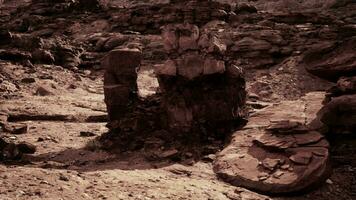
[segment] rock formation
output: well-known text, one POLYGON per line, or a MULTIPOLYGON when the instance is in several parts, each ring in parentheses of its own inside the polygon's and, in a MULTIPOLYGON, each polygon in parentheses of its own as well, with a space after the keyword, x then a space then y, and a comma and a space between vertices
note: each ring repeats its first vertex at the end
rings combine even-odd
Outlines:
POLYGON ((226 51, 226 45, 220 41, 212 32, 209 33, 201 31, 196 25, 185 23, 165 26, 162 34, 165 47, 169 55, 169 59, 164 64, 155 66, 162 94, 162 101, 163 107, 167 115, 168 126, 172 129, 188 132, 198 123, 214 125, 240 119, 244 117, 245 93, 245 82, 241 68, 235 65, 225 62, 222 58, 226 51))
MULTIPOLYGON (((329 144, 322 134, 307 127, 305 123, 309 123, 314 118, 311 110, 305 110, 303 103, 297 101, 295 102, 284 102, 278 105, 270 106, 256 113, 249 120, 248 124, 241 130, 235 132, 232 137, 230 144, 223 150, 217 154, 217 158, 214 163, 214 170, 220 178, 234 185, 244 187, 265 193, 276 194, 294 193, 310 189, 322 182, 330 175, 329 150, 329 144), (270 119, 265 119, 267 115, 270 119)), ((321 106, 321 95, 312 95, 306 98, 313 99, 316 105, 316 109, 321 106)))

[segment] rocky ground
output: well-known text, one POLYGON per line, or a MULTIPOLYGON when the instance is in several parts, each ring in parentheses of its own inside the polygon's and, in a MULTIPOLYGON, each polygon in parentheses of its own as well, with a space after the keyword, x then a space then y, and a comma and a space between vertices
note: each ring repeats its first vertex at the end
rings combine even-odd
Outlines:
MULTIPOLYGON (((37 146, 34 154, 24 154, 20 160, 2 159, 0 167, 0 199, 246 199, 302 200, 307 199, 340 199, 351 200, 356 198, 356 161, 354 157, 356 143, 354 137, 339 135, 328 138, 331 146, 329 150, 333 171, 330 177, 311 190, 289 196, 266 196, 225 182, 218 178, 212 169, 216 154, 229 144, 230 138, 226 138, 226 145, 220 143, 205 147, 210 150, 197 159, 189 152, 180 153, 173 147, 157 147, 157 152, 146 152, 144 147, 137 150, 112 153, 102 150, 101 145, 95 138, 108 131, 106 127, 107 118, 103 87, 103 71, 99 61, 111 50, 119 46, 133 45, 143 49, 143 60, 137 82, 140 96, 144 99, 157 92, 158 84, 154 71, 155 64, 161 64, 168 57, 164 50, 159 26, 176 19, 165 14, 171 9, 166 1, 101 1, 102 7, 81 1, 74 5, 65 0, 52 4, 47 1, 0 0, 0 93, 0 121, 3 125, 0 135, 3 140, 16 144, 23 142, 37 146), (157 7, 168 7, 160 15, 157 7), (141 14, 152 12, 158 16, 141 14), (161 15, 168 16, 163 21, 161 15), (131 18, 124 17, 129 13, 131 18)), ((322 72, 307 66, 326 66, 334 60, 334 65, 347 67, 331 73, 351 74, 355 71, 353 41, 355 30, 354 1, 324 1, 321 7, 319 1, 301 1, 297 3, 282 1, 253 1, 247 6, 239 1, 223 1, 232 5, 239 4, 238 9, 216 13, 208 19, 195 17, 195 22, 202 25, 213 20, 227 21, 229 25, 216 23, 210 25, 224 30, 218 38, 224 41, 227 36, 233 39, 223 59, 243 67, 246 74, 248 97, 247 104, 250 108, 250 117, 246 126, 232 134, 232 138, 240 137, 252 127, 266 126, 266 119, 296 119, 304 122, 314 119, 321 108, 326 90, 333 85, 334 77, 316 77, 322 72), (322 59, 312 56, 314 51, 336 49, 337 54, 327 53, 322 59)), ((158 144, 152 140, 152 145, 158 144)), ((11 150, 5 151, 14 154, 11 150)))

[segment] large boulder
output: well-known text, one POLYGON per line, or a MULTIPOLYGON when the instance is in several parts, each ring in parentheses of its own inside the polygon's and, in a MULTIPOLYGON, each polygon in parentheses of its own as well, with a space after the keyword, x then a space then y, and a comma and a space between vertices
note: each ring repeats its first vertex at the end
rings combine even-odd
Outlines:
POLYGON ((326 104, 318 113, 318 120, 325 125, 329 134, 354 134, 356 131, 356 94, 352 94, 350 95, 344 95, 337 97, 332 98, 331 101, 326 104))
POLYGON ((116 120, 120 120, 126 114, 128 109, 128 105, 135 101, 137 97, 137 70, 140 65, 142 56, 142 52, 138 49, 132 49, 124 48, 122 49, 115 49, 110 52, 104 59, 103 57, 102 65, 105 70, 104 79, 104 85, 105 103, 106 103, 110 121, 116 120))
POLYGON ((316 116, 315 113, 322 107, 323 93, 310 93, 301 99, 294 101, 284 101, 278 104, 269 106, 257 112, 250 116, 249 121, 243 129, 233 133, 230 143, 225 149, 218 153, 213 165, 213 169, 218 176, 224 180, 234 185, 269 194, 279 194, 294 193, 309 189, 326 180, 330 173, 329 152, 329 144, 321 133, 310 128, 310 124, 316 116))
POLYGON ((214 164, 214 170, 219 177, 234 185, 244 187, 261 192, 272 194, 280 194, 296 192, 307 189, 325 180, 329 172, 329 147, 328 143, 320 133, 315 131, 299 130, 297 126, 293 128, 289 127, 285 131, 281 126, 281 133, 275 129, 247 129, 234 134, 231 143, 222 151, 218 155, 217 159, 214 164))

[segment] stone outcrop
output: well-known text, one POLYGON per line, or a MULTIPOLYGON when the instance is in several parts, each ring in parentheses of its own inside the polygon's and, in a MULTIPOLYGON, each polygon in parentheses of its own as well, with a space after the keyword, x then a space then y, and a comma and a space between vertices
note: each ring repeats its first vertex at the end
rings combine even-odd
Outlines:
POLYGON ((331 135, 340 134, 354 134, 356 130, 356 94, 348 94, 336 97, 333 97, 318 113, 318 118, 322 124, 326 127, 327 134, 331 135))
POLYGON ((198 25, 203 25, 212 20, 222 20, 227 19, 231 11, 234 11, 233 7, 228 4, 224 4, 214 1, 205 0, 201 1, 193 0, 184 0, 182 1, 172 1, 168 4, 144 5, 127 9, 128 8, 115 9, 113 8, 108 11, 116 25, 115 29, 122 30, 133 30, 141 32, 158 33, 161 26, 172 23, 181 23, 185 22, 198 25))
POLYGON ((155 66, 162 94, 162 100, 163 108, 167 115, 168 124, 169 128, 187 132, 191 131, 196 124, 201 123, 211 124, 222 123, 240 119, 244 116, 245 94, 245 81, 243 77, 242 69, 235 65, 225 62, 222 58, 226 50, 226 45, 212 34, 202 31, 195 25, 184 23, 180 24, 168 25, 163 28, 162 35, 164 42, 165 48, 169 55, 169 59, 164 64, 155 66))
MULTIPOLYGON (((326 134, 331 137, 338 135, 352 135, 356 130, 356 77, 350 75, 353 75, 353 71, 349 71, 351 72, 341 74, 337 73, 334 74, 335 78, 339 78, 336 84, 327 90, 324 101, 323 100, 324 107, 318 112, 317 117, 314 121, 313 125, 318 128, 326 134), (342 75, 349 75, 347 76, 340 76, 342 75)), ((330 69, 337 70, 337 67, 330 69)), ((349 69, 356 70, 352 68, 349 69)))
POLYGON ((104 84, 105 102, 107 106, 108 113, 110 121, 119 120, 124 117, 127 113, 128 106, 136 101, 137 101, 137 72, 141 62, 142 54, 139 49, 115 49, 108 54, 104 59, 103 64, 105 69, 104 80, 104 84))
POLYGON ((307 71, 319 77, 331 80, 336 80, 342 76, 352 76, 356 75, 356 56, 355 52, 356 46, 356 38, 353 37, 339 44, 331 43, 320 44, 313 47, 304 57, 303 61, 306 67, 307 71))
POLYGON ((311 122, 314 114, 321 105, 322 95, 312 94, 306 97, 313 107, 309 108, 302 102, 283 102, 278 105, 272 105, 254 114, 249 120, 248 124, 241 130, 234 133, 230 143, 225 149, 218 153, 217 157, 214 163, 214 171, 224 180, 234 185, 244 187, 264 193, 277 194, 293 193, 310 189, 326 179, 330 173, 329 154, 329 144, 321 133, 310 129, 305 123, 311 122))

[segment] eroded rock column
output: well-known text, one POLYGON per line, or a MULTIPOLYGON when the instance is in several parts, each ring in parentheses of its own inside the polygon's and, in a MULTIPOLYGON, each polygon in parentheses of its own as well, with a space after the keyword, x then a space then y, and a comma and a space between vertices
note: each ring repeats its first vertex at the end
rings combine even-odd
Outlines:
POLYGON ((168 25, 163 28, 162 35, 164 42, 165 48, 170 58, 164 64, 156 66, 156 71, 159 81, 160 88, 162 92, 162 104, 167 116, 167 121, 168 127, 172 130, 177 130, 181 132, 189 132, 199 124, 204 124, 213 127, 242 118, 244 115, 244 109, 246 92, 242 69, 236 66, 224 61, 224 54, 226 50, 226 45, 210 34, 206 33, 201 33, 198 27, 194 25, 185 23, 185 24, 168 25))
POLYGON ((109 119, 110 122, 119 121, 130 111, 130 105, 134 103, 137 99, 137 70, 141 62, 142 52, 138 49, 128 49, 116 49, 112 51, 104 58, 104 62, 103 64, 106 70, 104 77, 104 85, 105 101, 107 108, 109 119))

